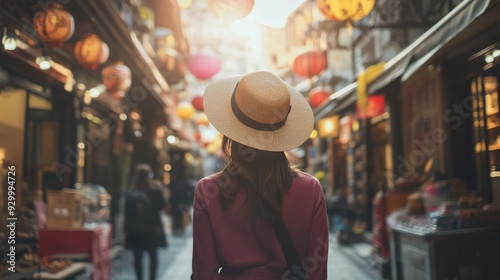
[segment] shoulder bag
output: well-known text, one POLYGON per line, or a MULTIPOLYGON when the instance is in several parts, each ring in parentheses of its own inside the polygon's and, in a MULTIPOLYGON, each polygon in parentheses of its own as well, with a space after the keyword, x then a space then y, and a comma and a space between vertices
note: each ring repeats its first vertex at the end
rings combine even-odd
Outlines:
POLYGON ((277 238, 282 250, 289 269, 291 273, 291 276, 298 277, 293 279, 308 279, 307 273, 305 272, 294 246, 288 230, 281 214, 273 220, 272 225, 275 234, 277 238))

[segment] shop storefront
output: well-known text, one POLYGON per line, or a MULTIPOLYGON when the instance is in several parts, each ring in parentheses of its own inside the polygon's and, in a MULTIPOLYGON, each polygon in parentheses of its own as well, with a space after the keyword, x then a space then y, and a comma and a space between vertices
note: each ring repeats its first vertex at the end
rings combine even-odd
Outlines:
POLYGON ((413 57, 405 69, 387 74, 371 85, 372 90, 383 90, 388 82, 399 86, 392 89, 401 93, 400 114, 401 148, 394 160, 394 169, 401 180, 395 180, 394 188, 407 191, 408 195, 404 197, 405 207, 389 215, 393 279, 413 279, 416 275, 428 279, 458 278, 483 279, 492 279, 500 276, 500 270, 494 265, 500 261, 498 236, 500 207, 496 192, 497 133, 498 105, 498 61, 493 54, 498 47, 497 17, 499 6, 498 1, 464 1, 434 27, 419 38, 416 44, 403 51, 413 57), (390 81, 389 74, 395 79, 390 81), (467 246, 465 240, 470 240, 467 246))
MULTIPOLYGON (((4 38, 0 52, 0 137, 1 189, 0 216, 6 221, 7 207, 7 179, 9 168, 15 166, 16 237, 17 277, 32 277, 33 273, 43 271, 39 278, 54 277, 56 265, 61 265, 59 272, 80 271, 93 266, 90 270, 93 279, 109 279, 110 269, 109 252, 113 241, 122 241, 123 211, 120 206, 128 185, 132 164, 145 161, 157 170, 164 170, 167 159, 158 156, 158 150, 164 148, 156 142, 163 141, 169 125, 168 108, 176 105, 165 77, 170 73, 161 73, 156 65, 156 54, 149 40, 154 28, 154 22, 143 28, 152 19, 143 17, 141 4, 124 1, 89 1, 81 2, 24 4, 18 1, 8 1, 0 9, 0 23, 4 38), (49 20, 35 20, 39 11, 41 15, 48 10, 52 13, 49 20), (39 30, 46 31, 49 24, 58 32, 38 34, 39 30), (56 40, 54 36, 66 35, 56 40)), ((181 31, 180 18, 169 18, 160 27, 174 29, 183 56, 187 54, 189 49, 181 31)), ((0 233, 0 252, 6 257, 6 233, 4 228, 0 233)), ((178 16, 179 8, 175 5, 167 5, 168 12, 178 16)), ((2 269, 0 278, 13 276, 2 269)), ((157 175, 162 181, 163 172, 157 175)))
MULTIPOLYGON (((370 119, 365 127, 367 132, 364 137, 366 145, 368 180, 366 184, 376 190, 384 190, 373 201, 373 244, 380 256, 392 259, 392 279, 413 279, 415 274, 427 279, 441 279, 474 275, 475 279, 487 277, 499 277, 500 273, 491 260, 499 261, 498 249, 500 244, 492 238, 498 234, 500 206, 498 179, 498 112, 498 90, 500 45, 498 33, 498 16, 500 5, 499 1, 463 1, 452 11, 394 58, 387 62, 379 75, 367 84, 367 96, 384 95, 386 103, 385 111, 381 116, 370 119), (469 237, 475 240, 472 247, 462 246, 463 241, 469 237), (391 233, 384 236, 380 228, 387 221, 391 222, 384 227, 391 233), (473 258, 473 247, 482 253, 473 258), (389 254, 389 240, 392 250, 389 254)), ((340 91, 333 94, 329 103, 317 113, 317 120, 332 112, 341 102, 340 91)), ((348 178, 355 178, 356 172, 347 169, 348 178)), ((355 151, 347 152, 347 156, 355 155, 355 151)))
POLYGON ((317 114, 317 127, 321 145, 318 146, 318 156, 324 158, 320 167, 327 172, 328 184, 325 188, 330 219, 330 230, 339 231, 339 243, 349 243, 359 240, 363 240, 365 232, 371 231, 371 199, 374 193, 369 182, 369 168, 370 164, 368 139, 370 128, 368 119, 358 114, 355 103, 356 91, 356 84, 342 92, 338 92, 337 95, 344 95, 342 99, 337 101, 333 109, 325 114, 317 114))

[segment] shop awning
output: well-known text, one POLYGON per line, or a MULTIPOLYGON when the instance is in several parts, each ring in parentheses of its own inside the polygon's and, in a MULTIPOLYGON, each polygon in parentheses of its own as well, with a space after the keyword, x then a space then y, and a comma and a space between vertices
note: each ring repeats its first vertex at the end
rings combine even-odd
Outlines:
MULTIPOLYGON (((462 31, 469 26, 473 27, 480 24, 479 21, 492 21, 498 17, 498 13, 482 17, 478 21, 477 18, 490 8, 498 4, 500 0, 466 0, 462 2, 432 27, 385 64, 383 72, 368 85, 368 93, 372 94, 379 90, 390 83, 405 76, 411 75, 430 59, 443 51, 443 46, 447 46, 457 38, 465 37, 462 31)), ((338 111, 342 109, 335 108, 341 103, 344 104, 348 101, 352 100, 353 104, 356 100, 356 91, 357 83, 354 83, 331 95, 330 100, 315 111, 315 119, 318 120, 328 115, 335 113, 332 110, 338 111)), ((473 28, 468 28, 466 33, 473 32, 473 28)))
POLYGON ((338 112, 355 102, 357 97, 357 82, 355 82, 330 95, 329 100, 323 103, 323 105, 314 111, 315 121, 317 121, 324 117, 338 112))
POLYGON ((483 0, 479 1, 475 0, 467 0, 462 2, 432 27, 413 42, 394 58, 387 62, 384 72, 368 86, 368 92, 373 93, 400 77, 410 68, 414 71, 420 68, 418 64, 412 63, 412 67, 409 67, 411 61, 423 63, 424 59, 426 61, 440 49, 444 45, 460 33, 476 19, 479 15, 483 14, 492 3, 497 1, 483 0))
POLYGON ((472 11, 471 9, 471 14, 463 15, 468 17, 464 20, 470 23, 458 32, 457 32, 446 41, 443 42, 430 51, 426 52, 423 56, 421 53, 415 55, 416 60, 409 65, 402 76, 401 80, 404 81, 411 77, 415 72, 423 67, 434 63, 435 59, 453 51, 459 46, 469 40, 471 36, 478 33, 478 30, 482 30, 498 21, 500 13, 500 0, 493 0, 489 1, 475 1, 482 3, 473 7, 478 10, 472 11), (480 17, 473 13, 479 13, 480 17))

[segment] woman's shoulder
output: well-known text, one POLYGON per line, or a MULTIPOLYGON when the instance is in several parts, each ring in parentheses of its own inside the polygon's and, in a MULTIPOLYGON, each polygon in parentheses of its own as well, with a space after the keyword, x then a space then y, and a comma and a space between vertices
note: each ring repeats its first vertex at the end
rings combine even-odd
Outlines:
POLYGON ((221 184, 226 180, 227 180, 222 172, 218 172, 208 176, 204 177, 197 182, 196 188, 198 192, 213 191, 213 187, 218 189, 221 184))
POLYGON ((222 172, 218 172, 204 177, 199 180, 198 184, 204 184, 209 183, 216 182, 221 179, 222 175, 222 172))
POLYGON ((302 194, 307 193, 311 194, 315 197, 316 197, 323 194, 323 190, 319 181, 313 176, 305 172, 301 171, 296 171, 294 177, 292 185, 292 188, 295 188, 295 190, 302 194))
POLYGON ((320 186, 319 180, 310 174, 300 170, 296 170, 294 173, 294 181, 296 181, 300 183, 318 185, 316 186, 320 186))

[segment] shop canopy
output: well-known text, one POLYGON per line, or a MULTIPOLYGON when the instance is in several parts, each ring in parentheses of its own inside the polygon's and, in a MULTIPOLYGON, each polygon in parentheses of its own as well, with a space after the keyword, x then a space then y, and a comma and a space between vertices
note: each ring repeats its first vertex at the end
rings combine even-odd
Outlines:
POLYGON ((427 48, 415 54, 414 59, 415 61, 410 64, 402 75, 401 80, 404 81, 410 77, 418 70, 425 66, 433 63, 438 57, 455 51, 473 35, 499 21, 500 9, 500 0, 493 0, 491 1, 474 1, 467 10, 467 14, 462 14, 462 17, 452 19, 453 23, 452 23, 457 29, 460 28, 460 31, 452 30, 453 34, 449 36, 447 41, 442 42, 438 44, 431 50, 427 48), (462 27, 463 25, 461 21, 468 22, 467 26, 462 27))
MULTIPOLYGON (((497 20, 499 6, 500 0, 465 0, 456 7, 432 27, 385 64, 382 73, 368 85, 368 93, 372 94, 395 80, 408 77, 432 59, 447 50, 459 40, 463 40, 469 34, 482 27, 497 20), (478 17, 484 13, 484 16, 478 17)), ((324 103, 321 107, 315 110, 316 120, 342 110, 337 106, 340 104, 346 105, 347 101, 355 102, 357 83, 354 83, 334 93, 330 96, 329 101, 324 103)))
POLYGON ((315 117, 315 122, 326 116, 340 111, 344 109, 348 106, 356 102, 357 97, 356 93, 357 89, 357 81, 351 84, 332 94, 330 96, 328 101, 323 103, 323 105, 314 111, 315 117))

